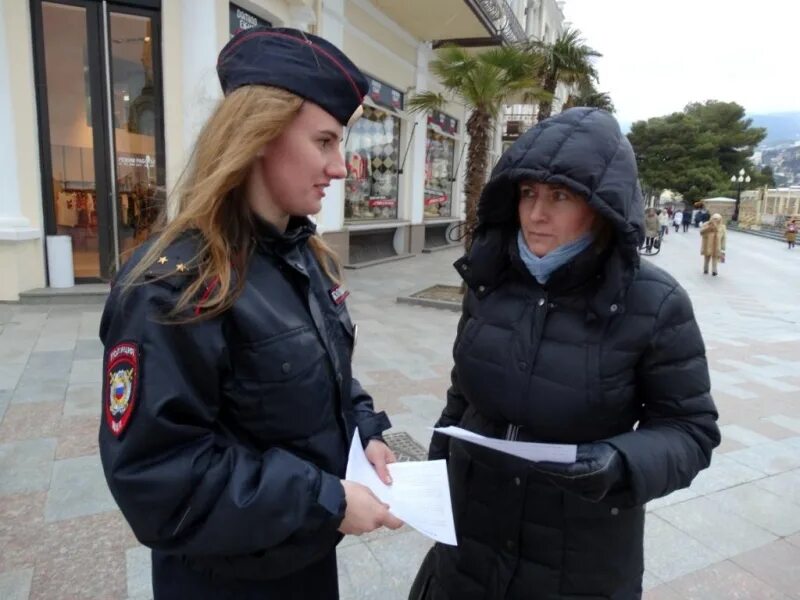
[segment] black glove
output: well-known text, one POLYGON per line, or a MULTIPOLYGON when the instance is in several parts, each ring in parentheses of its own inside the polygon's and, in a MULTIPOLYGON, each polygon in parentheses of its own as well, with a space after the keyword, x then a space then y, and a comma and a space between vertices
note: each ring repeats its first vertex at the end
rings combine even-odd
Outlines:
POLYGON ((612 445, 603 442, 578 445, 576 462, 569 464, 545 462, 533 463, 533 469, 545 474, 555 485, 566 491, 576 494, 589 501, 598 502, 604 498, 612 489, 622 487, 626 478, 626 469, 624 459, 612 445))

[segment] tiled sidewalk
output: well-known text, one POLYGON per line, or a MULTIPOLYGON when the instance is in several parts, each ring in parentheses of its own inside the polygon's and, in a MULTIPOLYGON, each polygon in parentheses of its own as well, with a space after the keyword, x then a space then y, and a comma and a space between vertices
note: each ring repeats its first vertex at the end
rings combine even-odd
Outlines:
MULTIPOLYGON (((686 234, 669 234, 661 254, 652 259, 672 272, 690 292, 706 340, 724 440, 711 468, 700 475, 692 487, 650 504, 646 532, 646 599, 800 599, 800 305, 797 301, 797 283, 800 279, 800 251, 791 254, 775 241, 731 233, 727 261, 718 279, 702 276, 696 229, 686 234)), ((102 350, 96 338, 101 307, 82 305, 25 306, 0 305, 0 598, 56 599, 60 598, 149 599, 149 553, 137 543, 117 511, 102 479, 96 445, 102 350)), ((457 283, 457 276, 450 266, 459 253, 457 249, 347 273, 353 294, 349 303, 361 330, 355 359, 357 375, 375 397, 378 407, 388 411, 396 428, 426 445, 430 426, 441 411, 449 377, 451 347, 458 315, 447 311, 396 304, 394 299, 435 283, 457 283)), ((405 529, 344 540, 339 551, 341 591, 345 600, 404 598, 429 541, 413 531, 405 529)))

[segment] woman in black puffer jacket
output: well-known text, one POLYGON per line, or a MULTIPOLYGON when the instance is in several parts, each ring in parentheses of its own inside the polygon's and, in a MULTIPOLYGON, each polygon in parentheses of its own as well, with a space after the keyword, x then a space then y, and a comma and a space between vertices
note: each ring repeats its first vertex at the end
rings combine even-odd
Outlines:
POLYGON ((454 349, 452 385, 438 426, 457 425, 491 437, 579 445, 575 464, 533 463, 435 434, 429 458, 448 458, 459 547, 436 545, 426 557, 411 591, 411 599, 598 599, 630 600, 642 597, 644 503, 689 485, 699 471, 707 467, 720 440, 703 342, 686 292, 670 275, 647 262, 640 263, 637 251, 643 237, 643 211, 633 150, 611 115, 595 109, 576 108, 544 121, 521 137, 500 160, 479 201, 479 225, 471 250, 455 264, 468 286, 454 349))

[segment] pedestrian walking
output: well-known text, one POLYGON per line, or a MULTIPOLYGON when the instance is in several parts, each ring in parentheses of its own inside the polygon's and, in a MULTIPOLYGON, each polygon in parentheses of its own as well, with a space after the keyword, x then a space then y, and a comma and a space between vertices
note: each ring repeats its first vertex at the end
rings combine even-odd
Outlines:
POLYGON ((99 441, 104 473, 112 494, 139 541, 151 548, 154 599, 338 598, 336 547, 343 535, 402 525, 366 487, 343 480, 351 438, 357 426, 368 459, 385 482, 393 455, 380 436, 390 425, 385 413, 374 413, 372 400, 352 374, 351 359, 356 333, 345 303, 347 295, 335 258, 308 217, 319 212, 327 185, 347 174, 340 146, 345 126, 359 113, 369 82, 342 52, 322 38, 292 29, 253 28, 235 35, 220 52, 217 68, 224 95, 201 131, 178 196, 178 213, 159 235, 136 252, 117 276, 103 314, 100 333, 105 349, 103 407, 99 441))
POLYGON ((785 234, 784 234, 788 244, 788 249, 792 249, 795 247, 798 227, 796 220, 793 217, 786 227, 785 234))
POLYGON ((700 232, 701 236, 701 253, 704 258, 703 269, 703 274, 708 274, 709 270, 709 264, 711 264, 711 271, 713 276, 718 276, 718 263, 725 262, 726 240, 726 229, 720 214, 714 213, 708 222, 703 225, 700 232))
POLYGON ((645 219, 644 223, 645 229, 645 246, 647 254, 651 252, 655 243, 659 236, 659 224, 658 217, 654 208, 648 208, 645 212, 645 219))
POLYGON ((666 210, 662 209, 658 211, 659 233, 660 237, 662 238, 667 235, 668 235, 670 218, 666 210))
POLYGON ((683 211, 678 210, 673 213, 673 224, 675 228, 676 233, 679 232, 681 226, 683 221, 683 211))
POLYGON ((455 344, 451 387, 438 426, 456 425, 491 438, 577 444, 577 462, 565 464, 531 462, 435 433, 428 452, 431 459, 447 459, 459 546, 435 545, 424 559, 410 593, 410 599, 549 599, 600 598, 634 600, 642 595, 644 503, 689 485, 699 471, 707 467, 720 438, 702 338, 686 291, 667 273, 638 256, 644 233, 644 217, 633 150, 612 115, 598 109, 572 108, 542 122, 519 138, 501 157, 481 195, 474 243, 456 266, 467 287, 455 344))
POLYGON ((692 213, 689 209, 685 209, 682 213, 682 220, 681 222, 682 226, 682 230, 684 233, 687 232, 690 226, 692 218, 692 213))

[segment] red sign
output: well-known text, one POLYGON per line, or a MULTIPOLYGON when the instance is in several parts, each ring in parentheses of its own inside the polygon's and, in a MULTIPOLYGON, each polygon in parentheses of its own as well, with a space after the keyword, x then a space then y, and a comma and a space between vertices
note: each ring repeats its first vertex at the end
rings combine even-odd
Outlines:
POLYGON ((426 206, 446 204, 448 201, 448 197, 445 193, 440 195, 426 197, 424 203, 426 206))
POLYGON ((393 207, 396 203, 396 199, 385 198, 381 198, 371 197, 368 202, 368 206, 371 208, 376 207, 393 207))

